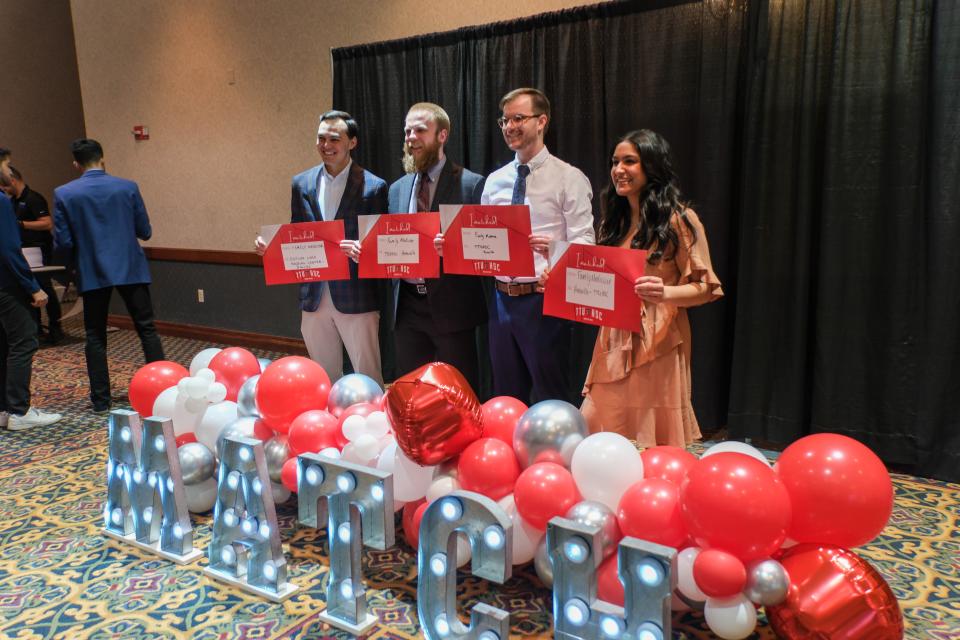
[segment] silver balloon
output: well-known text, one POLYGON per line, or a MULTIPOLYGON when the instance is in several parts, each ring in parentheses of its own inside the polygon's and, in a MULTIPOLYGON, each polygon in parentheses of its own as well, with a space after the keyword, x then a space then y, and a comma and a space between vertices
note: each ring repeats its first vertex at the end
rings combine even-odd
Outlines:
POLYGON ((546 537, 544 537, 539 544, 535 553, 534 560, 534 567, 537 575, 546 588, 550 589, 553 585, 553 569, 546 546, 546 537))
POLYGON ((780 604, 786 599, 790 583, 789 576, 783 566, 775 560, 769 559, 753 563, 748 568, 747 582, 744 594, 754 603, 765 606, 771 606, 780 604))
POLYGON ((520 418, 514 432, 513 447, 522 468, 526 468, 537 462, 555 462, 569 468, 574 450, 588 434, 588 427, 580 411, 571 404, 561 400, 545 400, 530 407, 520 418))
POLYGON ((368 402, 373 403, 379 403, 384 394, 382 388, 371 378, 362 374, 353 373, 343 376, 333 384, 329 393, 327 410, 337 418, 349 407, 355 404, 368 402))
POLYGON ((192 485, 197 484, 212 477, 215 470, 215 459, 213 453, 204 445, 198 442, 191 442, 178 447, 177 451, 184 485, 192 485))
POLYGON ((601 532, 600 540, 602 557, 605 559, 615 552, 622 536, 616 515, 609 507, 602 503, 594 501, 581 501, 569 509, 565 517, 580 524, 595 526, 600 528, 601 532))
POLYGON ((188 510, 193 513, 203 513, 209 511, 213 508, 217 498, 217 489, 218 487, 216 478, 209 478, 196 484, 184 486, 185 494, 188 510))
POLYGON ((217 438, 217 449, 216 453, 218 460, 221 456, 220 453, 222 449, 224 440, 228 437, 237 436, 249 438, 255 438, 254 432, 259 418, 251 416, 240 417, 223 428, 217 438))
POLYGON ((273 437, 264 443, 264 451, 268 472, 272 482, 281 483, 281 472, 284 464, 290 456, 287 436, 282 434, 278 434, 273 437))
POLYGON ((238 411, 238 415, 242 417, 249 416, 254 416, 259 417, 259 411, 257 407, 255 399, 256 395, 256 389, 260 376, 259 374, 250 377, 244 382, 239 391, 237 399, 238 411))
POLYGON ((258 362, 260 366, 261 370, 261 374, 272 362, 272 360, 267 358, 258 358, 258 362))

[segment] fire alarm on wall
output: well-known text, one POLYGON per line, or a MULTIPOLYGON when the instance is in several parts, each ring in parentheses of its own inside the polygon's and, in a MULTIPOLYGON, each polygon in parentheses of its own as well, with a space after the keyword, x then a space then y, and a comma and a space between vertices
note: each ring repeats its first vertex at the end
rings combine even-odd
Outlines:
POLYGON ((137 125, 133 127, 133 132, 135 140, 139 141, 144 140, 149 140, 149 132, 148 127, 141 125, 137 125))

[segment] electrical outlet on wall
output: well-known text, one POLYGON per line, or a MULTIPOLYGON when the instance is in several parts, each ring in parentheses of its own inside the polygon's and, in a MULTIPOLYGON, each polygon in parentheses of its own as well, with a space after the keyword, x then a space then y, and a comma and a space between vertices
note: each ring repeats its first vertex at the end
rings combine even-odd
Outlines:
POLYGON ((203 303, 205 300, 204 294, 204 290, 202 289, 197 289, 197 299, 199 303, 203 303))

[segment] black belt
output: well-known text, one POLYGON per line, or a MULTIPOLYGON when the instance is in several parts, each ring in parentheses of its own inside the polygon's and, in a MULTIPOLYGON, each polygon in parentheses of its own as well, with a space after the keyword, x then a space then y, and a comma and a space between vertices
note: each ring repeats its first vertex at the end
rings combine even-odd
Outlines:
POLYGON ((425 284, 421 283, 412 283, 402 280, 400 282, 402 286, 406 287, 409 292, 416 295, 423 296, 427 296, 427 288, 425 284))
POLYGON ((537 292, 537 282, 531 282, 527 283, 505 282, 495 279, 495 286, 497 290, 512 297, 527 295, 537 292))

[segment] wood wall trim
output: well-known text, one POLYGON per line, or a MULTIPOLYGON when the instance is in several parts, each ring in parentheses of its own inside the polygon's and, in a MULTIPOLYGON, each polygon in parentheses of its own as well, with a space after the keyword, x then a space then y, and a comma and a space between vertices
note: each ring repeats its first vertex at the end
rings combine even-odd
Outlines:
MULTIPOLYGON (((294 338, 182 323, 163 321, 154 321, 158 334, 193 339, 214 343, 219 343, 248 348, 253 348, 290 354, 307 356, 307 351, 302 340, 294 338)), ((108 324, 123 329, 133 329, 133 324, 130 316, 110 314, 108 318, 108 324)))
POLYGON ((262 266, 262 258, 252 251, 238 251, 150 247, 144 246, 144 251, 148 259, 152 260, 227 265, 256 266, 262 266))

